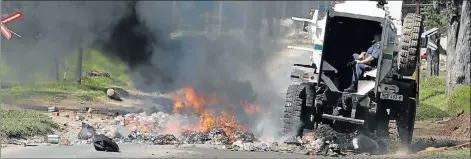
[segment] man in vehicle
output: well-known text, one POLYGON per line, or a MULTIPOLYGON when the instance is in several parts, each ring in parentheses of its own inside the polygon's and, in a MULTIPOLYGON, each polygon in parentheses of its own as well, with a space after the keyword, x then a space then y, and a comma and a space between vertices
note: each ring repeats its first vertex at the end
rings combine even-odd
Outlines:
POLYGON ((358 80, 364 71, 367 71, 373 67, 376 66, 378 57, 381 52, 380 44, 381 36, 380 34, 375 34, 374 36, 374 40, 372 41, 373 45, 369 47, 367 51, 360 54, 355 53, 353 56, 354 60, 346 65, 350 67, 355 66, 352 78, 352 82, 350 86, 343 91, 352 93, 357 91, 358 84, 358 80))

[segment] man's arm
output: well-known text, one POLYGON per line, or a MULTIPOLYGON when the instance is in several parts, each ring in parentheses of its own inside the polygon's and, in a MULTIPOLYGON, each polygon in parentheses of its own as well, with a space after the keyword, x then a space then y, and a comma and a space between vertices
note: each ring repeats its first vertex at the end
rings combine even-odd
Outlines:
POLYGON ((364 50, 363 53, 362 51, 358 57, 361 61, 364 57, 366 53, 364 50))
POLYGON ((364 59, 359 61, 358 64, 367 64, 374 60, 375 59, 371 56, 368 56, 368 57, 364 59))
POLYGON ((359 61, 358 64, 367 64, 371 62, 375 59, 378 59, 379 55, 381 51, 379 48, 375 48, 372 52, 371 56, 369 56, 364 59, 359 61))

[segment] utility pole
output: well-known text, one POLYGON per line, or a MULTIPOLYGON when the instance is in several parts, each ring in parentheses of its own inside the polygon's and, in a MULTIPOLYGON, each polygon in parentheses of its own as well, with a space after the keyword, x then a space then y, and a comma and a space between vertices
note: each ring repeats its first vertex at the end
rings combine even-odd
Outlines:
POLYGON ((79 84, 81 84, 82 68, 82 63, 83 49, 81 45, 80 44, 78 51, 77 65, 76 72, 76 82, 79 84))

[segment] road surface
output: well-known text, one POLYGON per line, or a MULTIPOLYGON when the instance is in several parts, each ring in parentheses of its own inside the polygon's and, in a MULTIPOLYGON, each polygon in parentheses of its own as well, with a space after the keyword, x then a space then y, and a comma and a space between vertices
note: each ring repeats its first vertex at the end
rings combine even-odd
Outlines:
POLYGON ((48 146, 42 145, 37 146, 19 147, 13 149, 15 150, 4 151, 2 148, 1 158, 99 158, 103 157, 110 158, 309 158, 313 157, 301 154, 268 152, 257 152, 235 151, 216 149, 211 148, 193 147, 189 146, 176 148, 170 145, 151 145, 129 144, 121 144, 120 146, 121 152, 118 153, 114 152, 102 152, 96 151, 92 145, 84 145, 64 146, 52 145, 48 146))

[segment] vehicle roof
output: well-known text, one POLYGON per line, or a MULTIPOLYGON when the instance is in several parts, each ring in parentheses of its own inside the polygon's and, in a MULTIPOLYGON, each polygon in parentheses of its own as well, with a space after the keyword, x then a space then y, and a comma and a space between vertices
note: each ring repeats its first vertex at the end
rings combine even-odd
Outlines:
POLYGON ((334 11, 338 12, 354 14, 358 15, 362 15, 376 17, 384 18, 385 14, 385 11, 381 9, 376 7, 377 2, 373 1, 344 1, 343 3, 335 4, 334 9, 334 11))
MULTIPOLYGON (((377 7, 377 2, 375 1, 344 1, 343 3, 335 4, 333 10, 337 12, 347 13, 351 14, 369 16, 374 17, 385 18, 386 12, 386 11, 377 7)), ((401 32, 401 28, 402 21, 401 23, 402 11, 402 1, 386 1, 389 3, 385 5, 387 9, 391 18, 394 18, 392 20, 396 27, 398 36, 401 32)))

